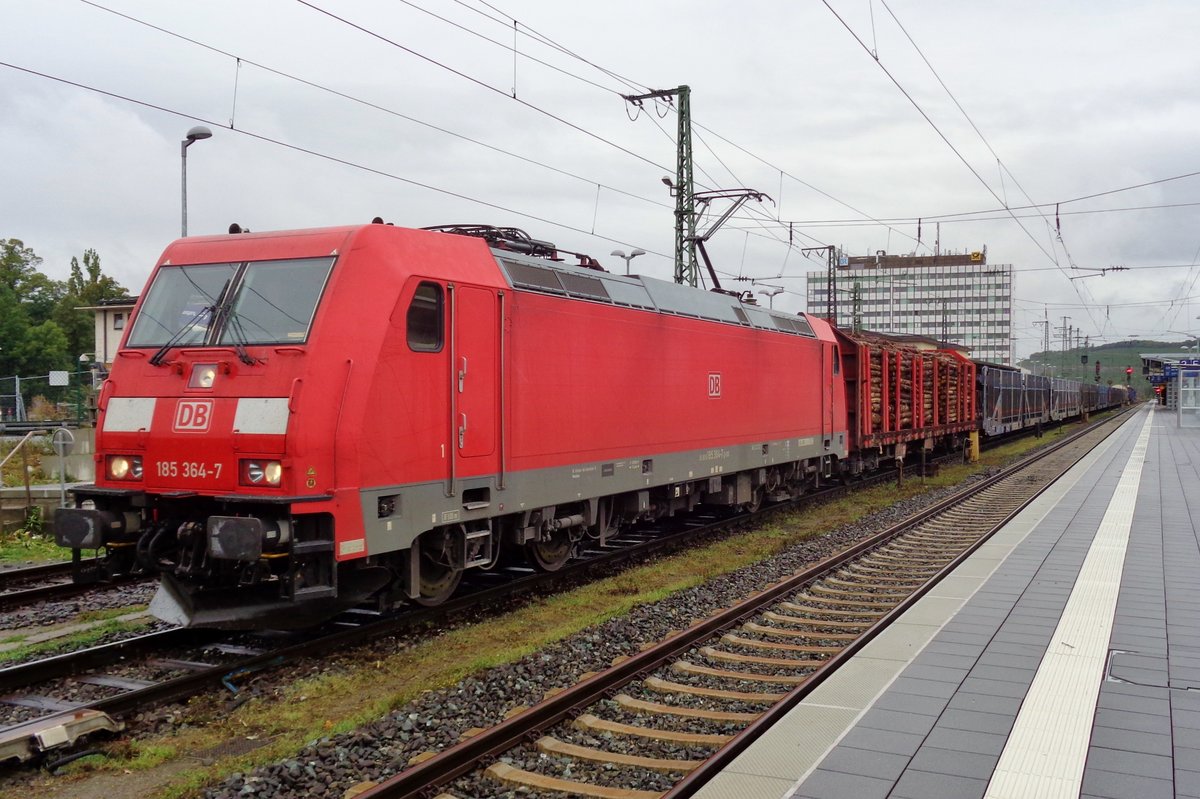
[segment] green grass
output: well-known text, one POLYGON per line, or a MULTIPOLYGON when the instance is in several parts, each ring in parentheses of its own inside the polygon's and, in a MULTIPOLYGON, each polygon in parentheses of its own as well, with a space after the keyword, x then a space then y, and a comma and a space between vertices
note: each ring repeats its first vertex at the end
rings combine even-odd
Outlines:
POLYGON ((50 655, 86 647, 95 644, 107 636, 119 633, 134 632, 144 629, 149 623, 148 621, 129 621, 123 622, 111 620, 74 634, 6 651, 0 653, 0 665, 11 663, 37 655, 50 655))
POLYGON ((119 617, 124 615, 144 611, 148 608, 147 604, 122 607, 84 611, 75 617, 74 622, 84 623, 87 622, 102 621, 119 617))
POLYGON ((134 740, 114 743, 108 752, 84 757, 65 766, 59 771, 60 776, 73 775, 81 775, 104 770, 112 759, 117 758, 121 760, 124 770, 145 770, 169 761, 178 754, 174 747, 134 740))
POLYGON ((18 530, 0 535, 0 562, 11 563, 30 561, 41 562, 67 560, 71 551, 57 545, 52 536, 18 530))

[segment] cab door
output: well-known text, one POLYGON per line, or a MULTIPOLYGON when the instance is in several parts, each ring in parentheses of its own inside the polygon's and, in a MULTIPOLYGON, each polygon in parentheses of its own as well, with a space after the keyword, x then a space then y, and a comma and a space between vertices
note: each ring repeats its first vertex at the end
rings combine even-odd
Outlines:
POLYGON ((840 377, 841 368, 840 355, 835 344, 822 341, 822 372, 823 376, 821 388, 821 436, 825 452, 835 448, 837 443, 834 439, 836 414, 834 384, 840 377))
POLYGON ((454 411, 452 444, 457 467, 454 471, 461 477, 496 472, 497 431, 500 411, 499 394, 499 375, 500 329, 497 293, 493 290, 470 286, 456 286, 452 294, 452 335, 454 344, 451 364, 454 411))

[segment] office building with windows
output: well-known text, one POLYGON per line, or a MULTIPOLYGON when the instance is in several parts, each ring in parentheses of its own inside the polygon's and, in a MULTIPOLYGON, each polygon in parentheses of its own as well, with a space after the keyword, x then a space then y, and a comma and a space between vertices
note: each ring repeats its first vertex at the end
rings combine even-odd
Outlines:
POLYGON ((967 347, 971 358, 1001 364, 1012 364, 1012 327, 1013 265, 989 265, 985 247, 979 251, 919 256, 877 254, 873 256, 839 257, 832 288, 826 271, 807 273, 807 312, 824 318, 832 315, 838 327, 848 330, 869 330, 881 333, 924 336, 967 347))

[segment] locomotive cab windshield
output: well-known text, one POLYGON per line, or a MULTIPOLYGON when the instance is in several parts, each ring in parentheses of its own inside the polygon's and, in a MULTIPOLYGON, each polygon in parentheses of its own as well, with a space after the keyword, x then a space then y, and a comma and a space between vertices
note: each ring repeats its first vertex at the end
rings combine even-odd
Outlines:
POLYGON ((315 310, 329 276, 334 257, 190 265, 165 267, 160 270, 136 318, 126 346, 134 348, 149 347, 296 344, 306 341, 315 310))

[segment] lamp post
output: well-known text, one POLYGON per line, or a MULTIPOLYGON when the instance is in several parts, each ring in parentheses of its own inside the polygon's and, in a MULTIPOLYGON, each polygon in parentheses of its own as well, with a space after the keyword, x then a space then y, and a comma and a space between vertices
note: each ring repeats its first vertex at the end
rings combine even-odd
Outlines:
POLYGON ((616 250, 612 251, 611 255, 619 257, 625 260, 626 264, 626 276, 630 275, 630 263, 633 258, 646 254, 644 250, 638 249, 633 249, 629 255, 626 255, 623 250, 616 250))
POLYGON ((775 296, 785 291, 784 287, 780 286, 767 285, 766 289, 761 289, 757 290, 757 293, 768 296, 769 300, 769 308, 773 310, 773 301, 775 296))
POLYGON ((187 148, 196 141, 212 137, 211 130, 203 126, 195 126, 188 131, 185 138, 181 143, 181 158, 182 178, 181 182, 182 196, 182 237, 187 237, 187 170, 186 166, 187 148))

